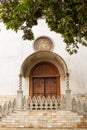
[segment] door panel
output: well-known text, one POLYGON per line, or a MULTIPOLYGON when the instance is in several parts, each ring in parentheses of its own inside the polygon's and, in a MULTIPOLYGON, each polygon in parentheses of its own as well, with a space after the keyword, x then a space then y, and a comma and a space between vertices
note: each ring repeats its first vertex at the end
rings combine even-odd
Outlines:
POLYGON ((39 96, 43 97, 42 96, 48 97, 47 96, 53 97, 51 96, 57 96, 57 89, 56 78, 54 77, 52 78, 33 78, 33 96, 37 96, 35 97, 39 96))
POLYGON ((57 86, 56 82, 57 84, 56 79, 55 77, 51 78, 46 78, 46 95, 49 96, 56 96, 57 94, 57 86))
POLYGON ((44 96, 44 79, 42 78, 33 78, 33 96, 44 96))

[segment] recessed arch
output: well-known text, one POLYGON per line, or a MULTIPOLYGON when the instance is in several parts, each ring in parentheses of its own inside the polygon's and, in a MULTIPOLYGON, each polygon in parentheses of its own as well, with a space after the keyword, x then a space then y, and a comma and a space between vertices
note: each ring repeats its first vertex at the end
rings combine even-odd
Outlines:
POLYGON ((68 68, 65 61, 64 61, 62 57, 61 57, 57 54, 53 52, 49 51, 39 51, 37 52, 36 52, 30 55, 26 58, 22 64, 20 72, 24 78, 25 77, 26 77, 30 75, 30 72, 33 67, 37 64, 44 61, 48 61, 48 62, 52 63, 58 68, 60 75, 62 75, 66 76, 66 75, 68 72, 68 68))

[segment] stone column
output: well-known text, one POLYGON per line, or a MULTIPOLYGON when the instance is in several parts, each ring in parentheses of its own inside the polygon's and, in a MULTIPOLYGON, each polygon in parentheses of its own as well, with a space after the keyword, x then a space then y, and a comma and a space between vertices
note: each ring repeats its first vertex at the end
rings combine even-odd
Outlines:
POLYGON ((19 74, 19 88, 17 92, 17 110, 22 110, 23 99, 23 95, 22 84, 22 76, 23 75, 19 74))
POLYGON ((66 76, 66 110, 71 110, 72 106, 71 108, 71 91, 69 87, 69 73, 67 73, 66 76))

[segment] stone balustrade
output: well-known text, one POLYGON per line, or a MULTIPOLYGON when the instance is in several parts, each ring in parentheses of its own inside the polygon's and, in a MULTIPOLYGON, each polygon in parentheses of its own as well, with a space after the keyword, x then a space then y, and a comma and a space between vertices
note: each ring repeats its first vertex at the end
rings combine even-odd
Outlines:
POLYGON ((4 105, 0 105, 0 118, 6 117, 7 115, 15 111, 16 111, 16 99, 12 100, 14 101, 10 101, 7 103, 2 104, 4 105))
MULTIPOLYGON (((67 107, 66 102, 67 104, 66 97, 64 95, 61 97, 54 98, 56 97, 54 97, 50 98, 49 95, 46 99, 43 95, 43 97, 36 97, 30 98, 32 97, 25 97, 24 95, 23 100, 23 104, 22 109, 25 110, 54 110, 52 109, 59 110, 66 110, 67 112, 67 107)), ((87 99, 85 98, 78 99, 74 97, 73 97, 71 101, 71 111, 75 112, 81 115, 87 116, 87 99)))
MULTIPOLYGON (((47 97, 47 98, 43 96, 44 97, 38 97, 40 96, 36 97, 34 96, 33 98, 26 96, 23 97, 22 104, 22 110, 26 111, 27 110, 57 110, 55 111, 62 110, 67 111, 66 102, 67 104, 66 99, 67 99, 64 94, 63 96, 55 98, 54 96, 50 98, 51 97, 47 97)), ((71 101, 71 111, 79 114, 80 115, 84 115, 82 116, 87 117, 87 98, 78 99, 74 97, 73 97, 71 101)), ((4 105, 0 105, 0 118, 6 117, 7 115, 16 111, 17 111, 17 102, 15 98, 13 99, 15 100, 2 104, 4 105)))
POLYGON ((27 99, 24 95, 23 101, 23 105, 22 109, 27 110, 27 109, 32 110, 46 110, 50 109, 51 110, 56 109, 54 110, 62 109, 66 110, 66 100, 64 96, 60 98, 60 97, 55 98, 54 95, 51 99, 49 96, 46 98, 44 96, 42 97, 38 97, 40 96, 36 97, 34 96, 33 98, 29 97, 27 99))
POLYGON ((73 112, 77 112, 79 114, 87 117, 87 98, 82 98, 78 99, 74 97, 73 96, 71 104, 72 106, 72 110, 73 112))

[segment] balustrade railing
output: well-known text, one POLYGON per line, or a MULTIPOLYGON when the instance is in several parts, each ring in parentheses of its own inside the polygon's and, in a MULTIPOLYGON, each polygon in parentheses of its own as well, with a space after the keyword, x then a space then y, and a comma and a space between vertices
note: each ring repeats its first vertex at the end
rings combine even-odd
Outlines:
POLYGON ((16 99, 12 100, 14 101, 10 101, 7 103, 2 104, 4 105, 0 105, 0 118, 4 117, 13 112, 16 111, 16 99))
MULTIPOLYGON (((63 96, 55 98, 55 97, 50 98, 50 97, 45 98, 44 96, 42 97, 38 97, 40 96, 36 97, 34 96, 33 98, 24 96, 23 98, 22 109, 23 110, 67 110, 66 108, 67 104, 66 106, 67 101, 66 103, 66 98, 63 94, 63 96)), ((82 99, 77 99, 74 97, 73 96, 71 103, 71 111, 87 117, 87 98, 84 98, 84 100, 82 99)), ((16 111, 17 105, 16 99, 12 100, 14 101, 9 101, 8 103, 4 103, 4 105, 0 105, 0 118, 6 117, 7 115, 12 113, 16 111)))
MULTIPOLYGON (((67 110, 66 105, 67 107, 66 102, 67 104, 66 99, 67 98, 63 95, 64 96, 55 98, 54 95, 51 99, 50 97, 45 98, 44 96, 42 97, 36 97, 34 96, 33 98, 29 97, 27 99, 24 95, 23 101, 23 105, 22 109, 25 110, 55 110, 53 109, 58 110, 67 110)), ((82 99, 76 99, 74 96, 71 101, 71 111, 75 112, 82 115, 87 115, 87 101, 86 97, 83 101, 83 97, 82 99)))
POLYGON ((49 96, 46 98, 44 96, 42 97, 38 97, 40 96, 36 97, 34 96, 33 98, 29 97, 27 99, 24 95, 23 102, 23 109, 26 110, 26 109, 33 110, 46 110, 51 109, 49 110, 56 109, 54 110, 63 109, 65 110, 66 108, 66 100, 64 96, 60 98, 60 97, 55 98, 54 95, 51 99, 49 96))
POLYGON ((87 98, 83 98, 77 99, 74 97, 72 99, 71 105, 72 103, 72 110, 73 112, 77 112, 78 114, 83 115, 87 117, 87 98))

